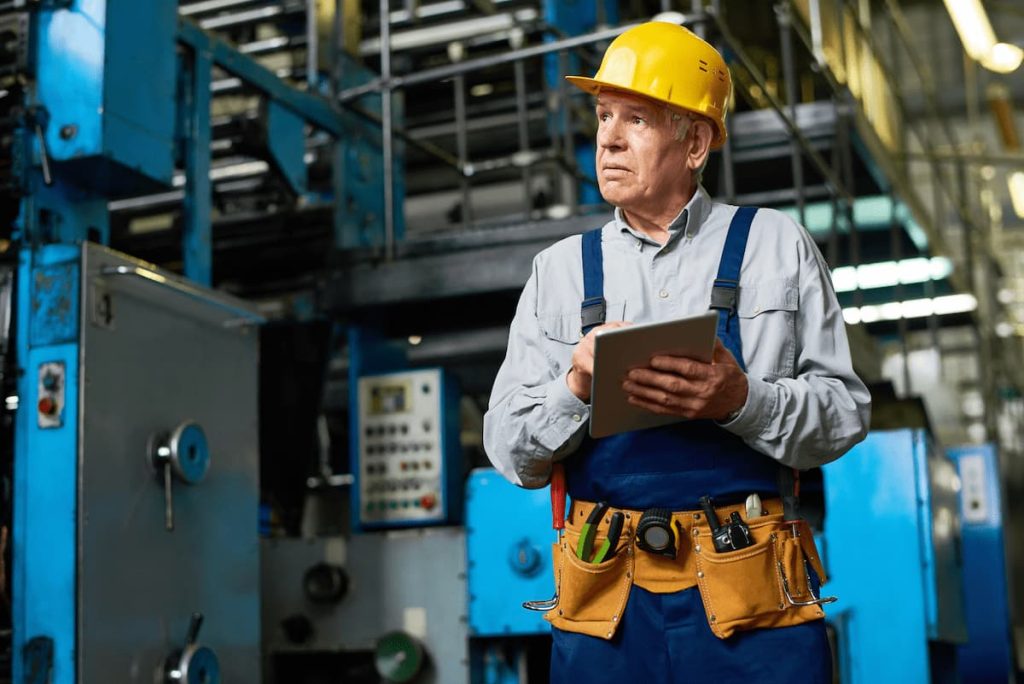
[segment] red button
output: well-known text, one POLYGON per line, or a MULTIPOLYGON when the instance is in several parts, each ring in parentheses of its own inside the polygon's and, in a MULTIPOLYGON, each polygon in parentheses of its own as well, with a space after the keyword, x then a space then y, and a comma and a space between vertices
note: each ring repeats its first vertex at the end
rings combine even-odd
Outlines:
POLYGON ((427 510, 431 510, 437 505, 437 501, 436 497, 432 494, 425 494, 420 499, 420 503, 423 508, 427 510))
POLYGON ((50 397, 42 397, 38 403, 38 410, 41 415, 51 416, 57 413, 57 403, 50 397))

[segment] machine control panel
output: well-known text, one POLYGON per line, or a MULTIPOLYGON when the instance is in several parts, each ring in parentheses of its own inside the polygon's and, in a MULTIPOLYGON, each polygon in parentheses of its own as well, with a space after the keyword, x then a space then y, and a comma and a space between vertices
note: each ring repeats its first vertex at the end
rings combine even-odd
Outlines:
POLYGON ((458 512, 456 506, 462 500, 451 489, 461 490, 461 486, 453 486, 453 477, 461 480, 461 448, 458 431, 458 394, 443 371, 435 368, 363 377, 359 379, 356 435, 358 464, 354 464, 359 526, 367 528, 409 526, 450 522, 458 512))
POLYGON ((64 362, 48 362, 40 364, 38 371, 38 388, 37 417, 38 427, 43 429, 58 428, 62 426, 66 395, 66 371, 64 362))

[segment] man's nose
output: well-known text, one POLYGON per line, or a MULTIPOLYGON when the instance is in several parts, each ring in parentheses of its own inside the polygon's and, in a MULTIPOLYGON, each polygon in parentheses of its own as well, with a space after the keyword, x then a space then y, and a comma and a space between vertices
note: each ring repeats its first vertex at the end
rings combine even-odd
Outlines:
POLYGON ((618 149, 624 147, 624 139, 622 135, 622 130, 618 117, 612 117, 599 124, 597 136, 597 143, 600 147, 608 149, 618 149))

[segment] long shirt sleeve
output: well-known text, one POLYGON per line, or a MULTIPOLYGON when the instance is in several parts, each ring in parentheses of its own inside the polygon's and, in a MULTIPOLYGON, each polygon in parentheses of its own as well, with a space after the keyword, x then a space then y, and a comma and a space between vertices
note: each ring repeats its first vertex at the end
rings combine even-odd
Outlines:
POLYGON ((589 406, 572 394, 566 383, 567 369, 544 353, 544 336, 540 328, 537 313, 537 268, 535 259, 533 271, 521 295, 510 330, 506 356, 497 376, 484 420, 484 448, 497 469, 509 480, 524 487, 535 488, 544 486, 548 481, 553 461, 574 451, 582 440, 589 415, 589 406))
POLYGON ((799 261, 799 313, 795 322, 795 377, 770 378, 748 371, 748 398, 739 415, 723 427, 743 438, 748 445, 788 466, 800 469, 817 467, 836 459, 865 437, 870 421, 870 394, 853 370, 842 311, 835 295, 826 263, 812 240, 807 237, 796 243, 799 261))

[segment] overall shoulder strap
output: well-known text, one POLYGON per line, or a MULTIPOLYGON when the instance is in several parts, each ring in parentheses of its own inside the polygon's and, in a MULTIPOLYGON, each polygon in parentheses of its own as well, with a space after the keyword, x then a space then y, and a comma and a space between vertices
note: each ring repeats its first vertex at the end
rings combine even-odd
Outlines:
POLYGON ((742 342, 736 314, 736 307, 739 295, 739 278, 751 225, 757 211, 757 207, 739 207, 735 213, 729 227, 720 262, 717 277, 713 283, 710 307, 719 311, 717 335, 732 353, 742 368, 746 370, 742 352, 742 342))
POLYGON ((581 333, 585 335, 593 328, 604 323, 606 318, 606 303, 604 297, 603 259, 601 239, 602 235, 602 229, 598 228, 582 234, 582 261, 584 284, 584 299, 581 305, 581 333))

